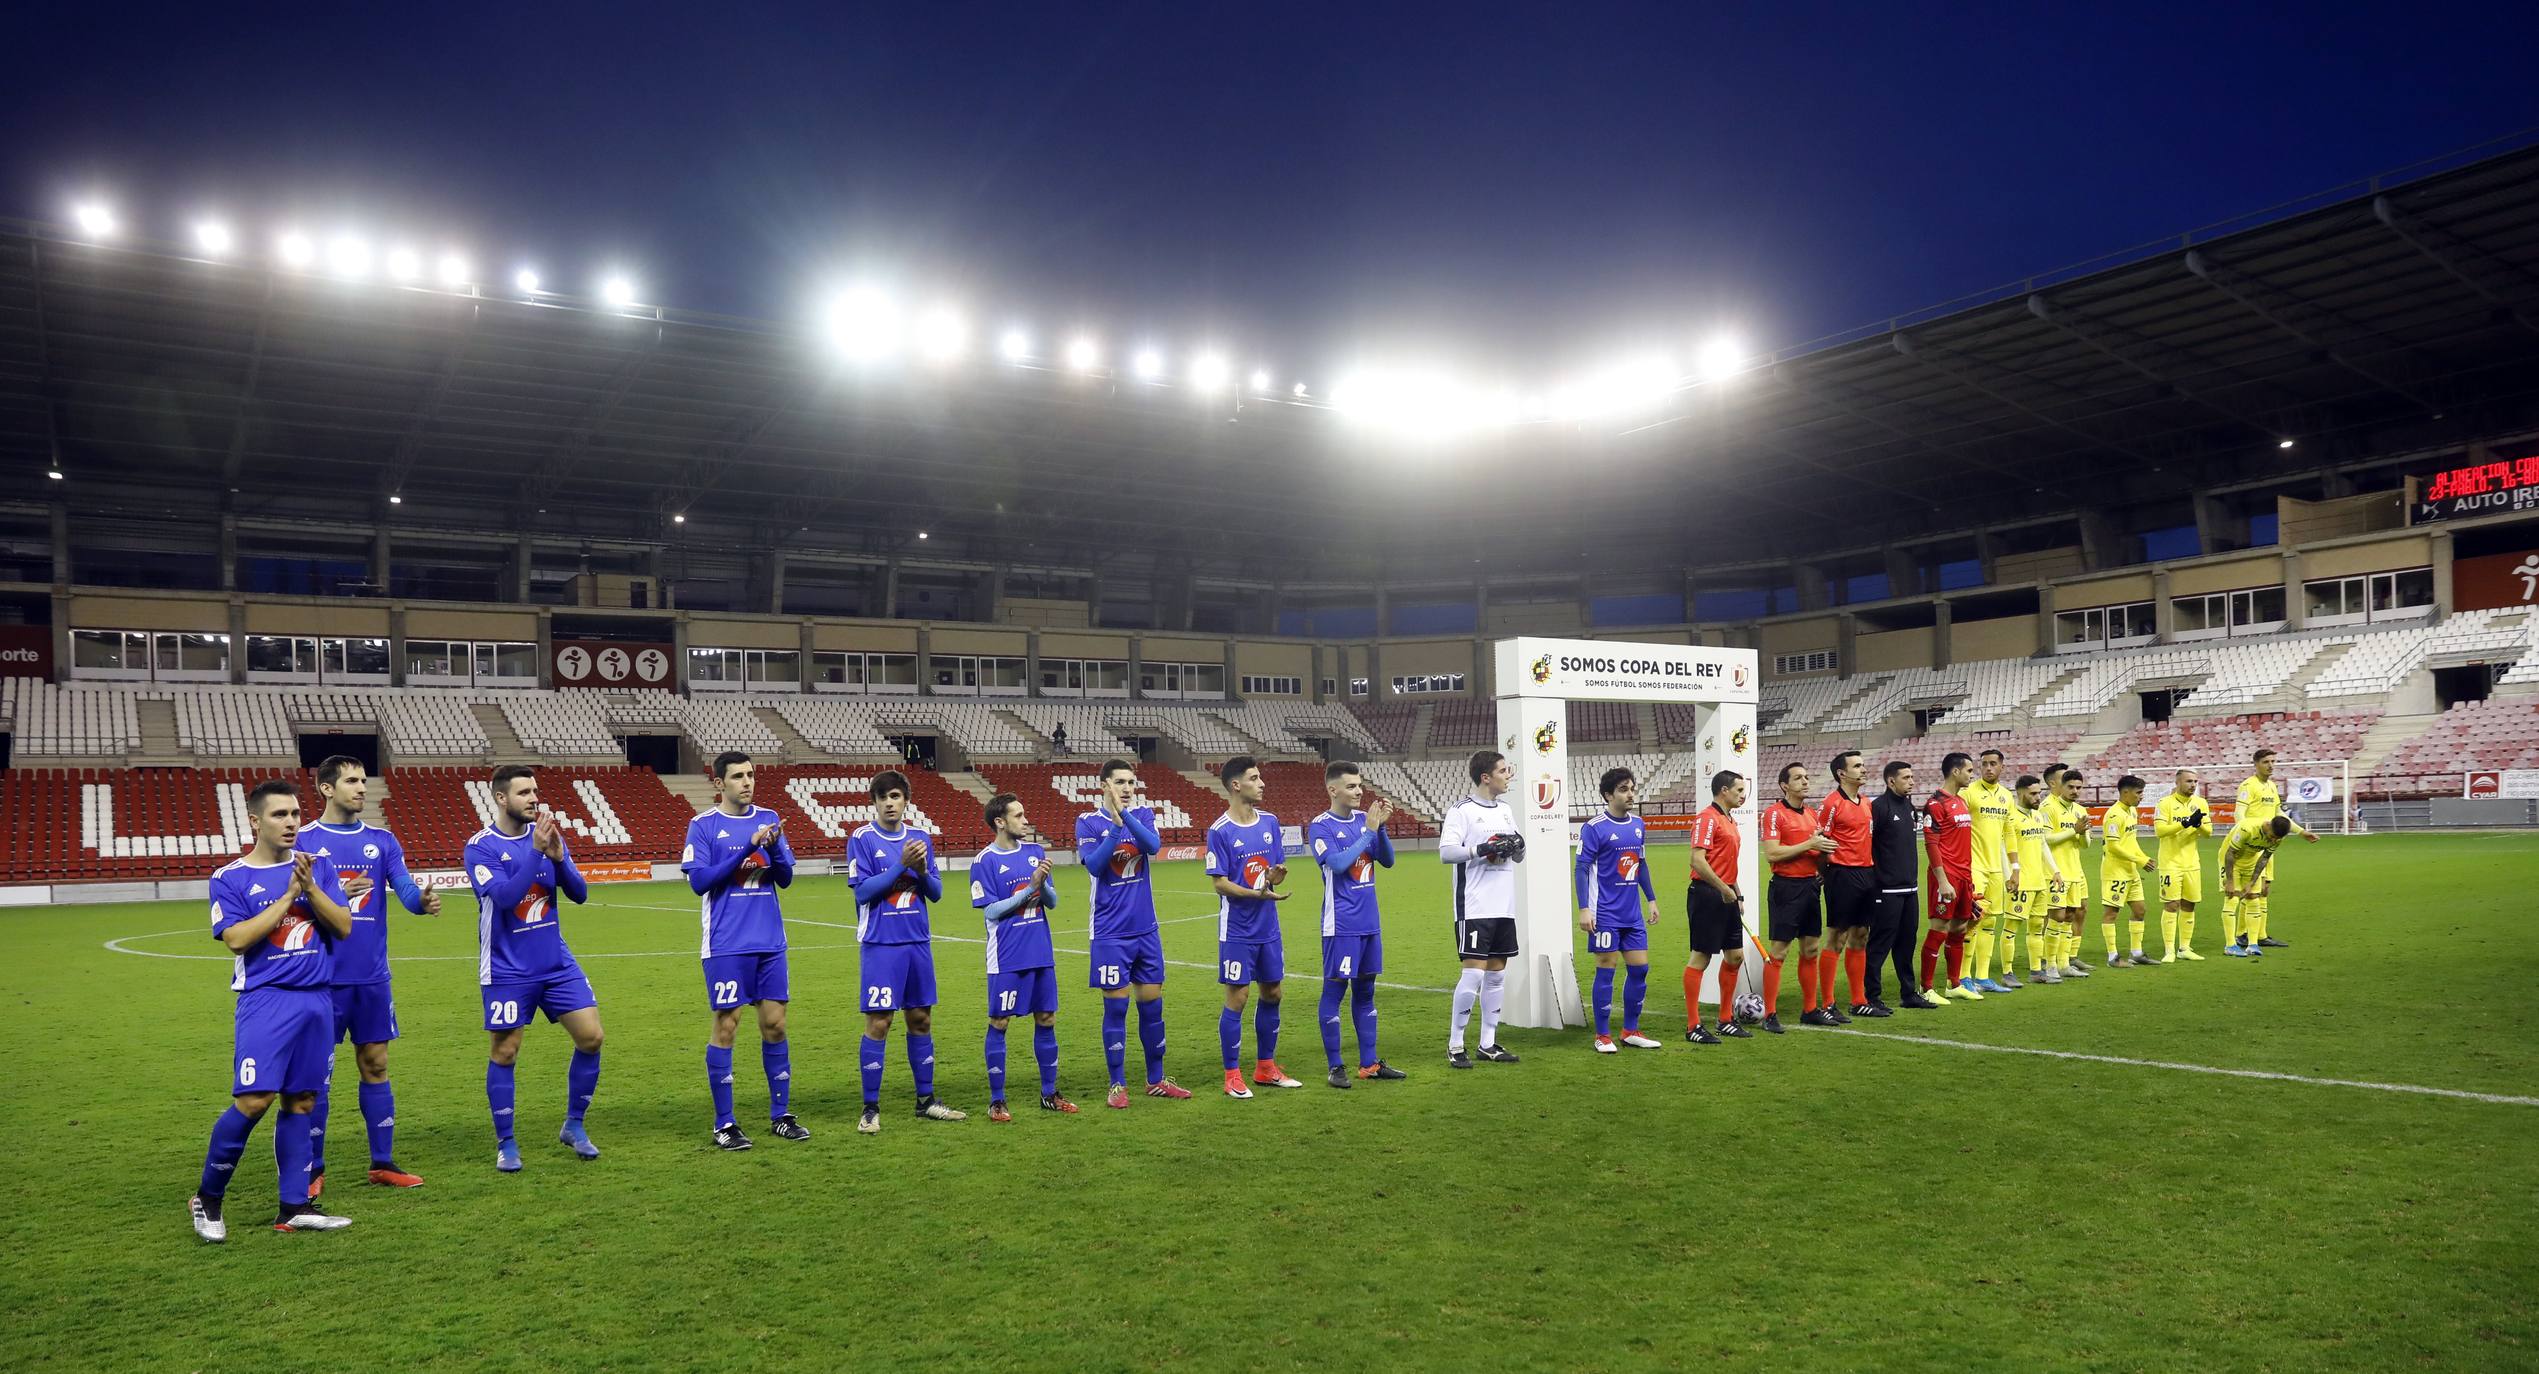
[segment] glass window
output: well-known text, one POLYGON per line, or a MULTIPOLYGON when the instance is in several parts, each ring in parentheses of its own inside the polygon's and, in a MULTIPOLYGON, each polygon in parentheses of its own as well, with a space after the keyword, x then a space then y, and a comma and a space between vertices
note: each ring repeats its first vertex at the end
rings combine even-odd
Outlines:
POLYGON ((762 652, 753 681, 792 688, 799 685, 801 679, 800 650, 770 650, 762 652))
POLYGON ((74 630, 72 634, 73 666, 77 668, 120 670, 126 666, 126 633, 119 631, 74 630))
POLYGON ((389 658, 389 641, 383 638, 358 638, 336 641, 341 647, 344 671, 352 673, 385 677, 390 671, 389 658))
POLYGON ((538 666, 537 646, 533 643, 504 642, 493 646, 493 674, 498 677, 516 681, 534 681, 537 676, 538 666))
POLYGON ((176 635, 178 667, 191 672, 227 671, 230 659, 230 642, 227 634, 188 634, 176 635))
POLYGON ((2431 570, 2427 568, 2400 571, 2375 575, 2372 580, 2372 612, 2379 612, 2431 606, 2433 588, 2431 570))

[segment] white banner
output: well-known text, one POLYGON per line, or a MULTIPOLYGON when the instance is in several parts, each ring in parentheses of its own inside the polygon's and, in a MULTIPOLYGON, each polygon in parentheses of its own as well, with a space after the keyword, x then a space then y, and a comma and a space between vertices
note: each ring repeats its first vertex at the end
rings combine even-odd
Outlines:
POLYGON ((2539 769, 2472 770, 2464 775, 2464 797, 2475 799, 2539 799, 2539 769))
POLYGON ((1495 690, 1503 697, 1522 693, 1578 701, 1614 701, 1757 702, 1759 685, 1755 653, 1750 650, 1678 645, 1521 637, 1497 644, 1495 690))
POLYGON ((2293 778, 2281 794, 2285 803, 2295 805, 2321 804, 2333 801, 2336 795, 2335 779, 2320 777, 2293 778))

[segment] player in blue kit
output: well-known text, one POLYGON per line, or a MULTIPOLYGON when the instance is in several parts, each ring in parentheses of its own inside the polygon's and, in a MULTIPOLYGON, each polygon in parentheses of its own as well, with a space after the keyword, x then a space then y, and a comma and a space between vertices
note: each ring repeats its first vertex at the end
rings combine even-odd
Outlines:
POLYGON ((1127 1016, 1133 991, 1146 1070, 1147 1096, 1183 1100, 1191 1094, 1164 1074, 1165 1026, 1161 1002, 1164 965, 1152 894, 1150 864, 1161 845, 1151 807, 1136 805, 1137 778, 1130 763, 1115 758, 1104 763, 1099 775, 1100 797, 1096 811, 1077 818, 1076 841, 1079 859, 1092 878, 1088 984, 1103 994, 1103 1040, 1111 1084, 1105 1105, 1118 1110, 1130 1105, 1124 1066, 1127 1016))
POLYGON ((1618 1045, 1655 1050, 1661 1042, 1640 1032, 1639 1021, 1646 994, 1649 932, 1640 907, 1645 895, 1650 916, 1658 914, 1654 882, 1647 868, 1645 822, 1631 813, 1636 803, 1636 780, 1630 769, 1617 767, 1605 771, 1598 782, 1607 810, 1582 825, 1575 874, 1578 922, 1597 961, 1593 1002, 1597 1053, 1618 1053, 1617 1040, 1610 1032, 1616 962, 1625 965, 1623 1033, 1618 1045))
POLYGON ((771 1133, 788 1140, 808 1140, 810 1133, 789 1110, 791 1076, 787 1023, 789 995, 785 929, 777 890, 789 887, 797 867, 777 812, 754 805, 754 764, 746 753, 726 751, 712 761, 720 802, 691 821, 680 864, 700 902, 701 957, 711 1019, 705 1065, 716 1116, 713 1140, 718 1149, 749 1150, 753 1143, 738 1127, 733 1108, 733 1053, 741 1006, 755 1005, 761 1038, 762 1065, 769 1088, 771 1133))
POLYGON ((210 930, 234 955, 233 1100, 213 1128, 197 1192, 188 1202, 192 1228, 202 1241, 221 1244, 228 1236, 222 1208, 226 1190, 256 1124, 281 1095, 285 1105, 274 1132, 280 1202, 273 1229, 284 1232, 338 1230, 351 1222, 315 1209, 308 1196, 315 1096, 325 1083, 333 1055, 332 953, 352 929, 351 913, 331 863, 318 856, 293 852, 301 817, 298 796, 290 783, 278 780, 258 784, 246 797, 254 837, 252 851, 218 870, 210 881, 210 930))
POLYGON ((1326 767, 1326 788, 1331 807, 1307 824, 1304 837, 1322 871, 1324 891, 1321 914, 1322 982, 1319 1016, 1331 1087, 1349 1089, 1352 1075, 1343 1067, 1340 1007, 1344 992, 1351 997, 1359 1051, 1358 1079, 1399 1080, 1408 1076, 1384 1063, 1378 1054, 1375 981, 1384 963, 1374 867, 1392 867, 1396 859, 1385 825, 1394 812, 1390 803, 1380 798, 1372 808, 1360 810, 1365 790, 1360 766, 1342 760, 1326 767))
POLYGON ((1229 810, 1208 829, 1205 866, 1218 897, 1219 980, 1226 990, 1219 1028, 1227 1096, 1242 1099, 1253 1097, 1240 1069, 1241 1015, 1253 983, 1259 983, 1261 999, 1254 1021, 1258 1044, 1252 1082, 1286 1089, 1304 1086, 1279 1067, 1275 1059, 1284 975, 1284 953, 1276 906, 1288 896, 1275 890, 1287 875, 1280 824, 1276 816, 1257 809, 1266 787, 1254 758, 1238 756, 1221 765, 1219 776, 1229 795, 1229 810))
POLYGON ((874 777, 869 788, 876 820, 858 828, 847 841, 848 877, 856 899, 860 974, 867 1025, 859 1046, 864 1104, 858 1131, 869 1135, 880 1131, 879 1098, 888 1037, 894 1014, 904 1012, 907 1018, 907 1054, 916 1092, 916 1114, 923 1119, 959 1122, 966 1114, 939 1103, 934 1096, 934 1054, 930 1013, 938 997, 930 941, 929 904, 943 895, 930 834, 905 824, 911 788, 904 774, 888 769, 874 777))
POLYGON ((603 1034, 593 989, 561 935, 559 899, 585 903, 588 884, 572 863, 558 820, 539 800, 535 768, 511 763, 492 770, 495 818, 468 841, 461 862, 479 902, 479 979, 491 1049, 484 1086, 497 1139, 497 1169, 517 1173, 523 1165, 514 1136, 515 1065, 526 1026, 540 1013, 568 1032, 575 1046, 569 1066, 567 1111, 558 1138, 585 1162, 599 1158, 583 1122, 598 1081, 603 1034))
MULTIPOLYGON (((386 947, 386 894, 392 892, 411 914, 439 915, 439 894, 422 888, 408 872, 402 846, 386 828, 364 822, 368 776, 361 761, 340 754, 321 761, 315 773, 324 805, 322 820, 298 831, 296 850, 328 859, 336 870, 352 914, 353 930, 334 952, 331 989, 336 1040, 352 1040, 359 1077, 358 1102, 367 1135, 371 1184, 404 1188, 420 1186, 423 1180, 398 1168, 394 1160, 395 1101, 388 1075, 388 1043, 398 1038, 386 947)), ((319 1197, 324 1185, 326 1136, 331 1104, 331 1055, 328 1085, 319 1091, 312 1116, 313 1148, 310 1197, 319 1197)))
POLYGON ((986 803, 984 815, 993 835, 992 845, 975 856, 970 869, 972 903, 982 911, 986 924, 985 952, 989 1020, 983 1048, 992 1096, 988 1120, 1001 1123, 1013 1120, 1006 1104, 1006 1031, 1011 1016, 1026 1014, 1032 1016, 1042 1109, 1074 1115, 1079 1108, 1057 1091, 1057 984, 1048 914, 1059 905, 1052 866, 1042 846, 1027 839, 1032 832, 1021 801, 1011 793, 1000 793, 986 803))

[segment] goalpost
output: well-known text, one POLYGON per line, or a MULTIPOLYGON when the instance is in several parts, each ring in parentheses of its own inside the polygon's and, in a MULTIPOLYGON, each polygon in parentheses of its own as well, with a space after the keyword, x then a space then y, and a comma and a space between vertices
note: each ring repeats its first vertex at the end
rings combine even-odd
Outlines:
MULTIPOLYGON (((1501 746, 1516 778, 1507 803, 1516 811, 1528 851, 1518 881, 1517 916, 1521 955, 1510 961, 1503 1020, 1520 1027, 1553 1028, 1586 1024, 1576 973, 1566 709, 1570 701, 1689 704, 1695 707, 1694 770, 1707 803, 1707 779, 1718 770, 1732 769, 1749 777, 1748 803, 1735 814, 1742 837, 1737 881, 1750 931, 1759 914, 1760 840, 1754 820, 1766 787, 1753 776, 1757 751, 1758 654, 1753 650, 1690 645, 1518 637, 1495 644, 1494 679, 1501 746)), ((1660 901, 1672 919, 1680 919, 1681 892, 1661 892, 1660 901)))

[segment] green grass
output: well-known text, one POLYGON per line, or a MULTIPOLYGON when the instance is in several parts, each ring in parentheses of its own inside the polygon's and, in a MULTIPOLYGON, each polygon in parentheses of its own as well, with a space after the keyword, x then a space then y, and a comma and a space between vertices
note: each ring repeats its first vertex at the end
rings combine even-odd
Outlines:
MULTIPOLYGON (((1102 1111, 1097 1009, 1078 956, 1061 955, 1063 1078, 1085 1115, 940 1125, 910 1118, 905 1060, 893 1046, 882 1135, 856 1137, 851 931, 794 927, 796 1106, 817 1138, 726 1157, 710 1150, 693 914, 681 887, 613 887, 565 921, 599 991, 610 1038, 591 1129, 606 1157, 583 1166, 553 1143, 568 1042, 542 1024, 521 1056, 522 1175, 492 1171, 467 903, 396 926, 400 1159, 430 1182, 405 1194, 358 1186, 359 1123, 339 1105, 330 1204, 358 1221, 342 1235, 279 1236, 251 1225, 270 1207, 270 1129, 259 1130, 231 1197, 232 1243, 198 1246, 181 1216, 226 1079, 231 994, 196 903, 56 908, 3 914, 6 1062, 0 1327, 11 1369, 969 1367, 1658 1368, 2489 1369, 2538 1365, 2539 1107, 1812 1034, 1599 1058, 1583 1032, 1508 1032, 1525 1063, 1452 1074, 1440 1062, 1445 996, 1386 992, 1385 1048, 1411 1080, 1225 1100, 1214 1091, 1216 986, 1201 966, 1171 971, 1172 1068, 1199 1097, 1102 1111)), ((2288 852, 2274 925, 2295 947, 2267 960, 2127 970, 1883 1025, 1948 1039, 2507 1094, 2539 1093, 2530 932, 2539 845, 2526 835, 2338 839, 2288 852)), ((1442 989, 1454 975, 1434 858, 1409 854, 1387 880, 1389 980, 1442 989)), ((937 1035, 946 1100, 984 1108, 978 947, 943 943, 937 1035)), ((1650 1021, 1680 1028, 1682 848, 1654 853, 1671 917, 1658 936, 1650 1021)), ((1281 1058, 1318 1069, 1310 938, 1290 929, 1299 974, 1281 1058)), ((849 920, 843 881, 813 879, 787 897, 796 919, 849 920)), ((1157 871, 1167 918, 1209 909, 1195 864, 1157 871)), ((1204 966, 1214 957, 1208 921, 1166 925, 1167 955, 1204 966)), ((744 1041, 738 1073, 743 1122, 763 1122, 764 1090, 744 1041)), ((1031 1083, 1028 1036, 1016 1034, 1013 1073, 1031 1083)), ((2218 945, 2217 900, 2198 933, 2218 945)))

